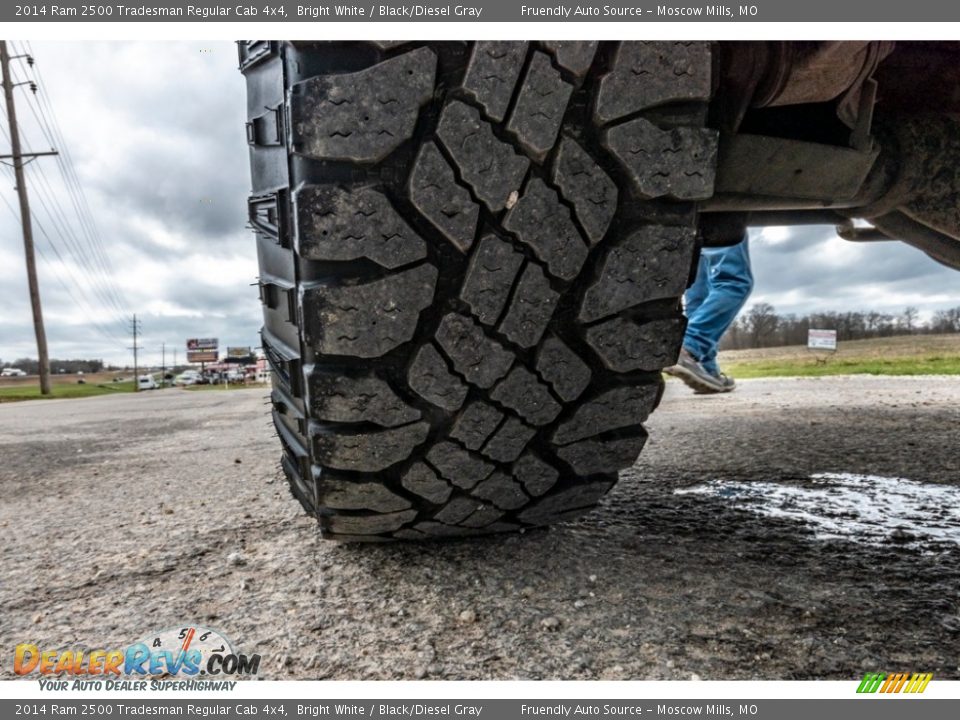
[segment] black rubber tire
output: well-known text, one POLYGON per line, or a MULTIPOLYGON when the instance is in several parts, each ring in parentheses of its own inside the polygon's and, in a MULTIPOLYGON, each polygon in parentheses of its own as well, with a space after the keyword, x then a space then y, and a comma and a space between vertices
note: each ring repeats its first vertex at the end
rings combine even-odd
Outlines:
POLYGON ((415 539, 517 530, 574 517, 593 506, 636 459, 647 437, 641 424, 662 396, 661 368, 675 363, 685 324, 679 305, 696 257, 696 201, 711 195, 718 137, 705 124, 711 88, 710 43, 485 42, 399 43, 240 43, 241 68, 247 78, 253 192, 249 216, 258 236, 264 318, 263 347, 273 369, 273 418, 283 445, 283 465, 295 496, 320 522, 325 536, 343 540, 415 539))

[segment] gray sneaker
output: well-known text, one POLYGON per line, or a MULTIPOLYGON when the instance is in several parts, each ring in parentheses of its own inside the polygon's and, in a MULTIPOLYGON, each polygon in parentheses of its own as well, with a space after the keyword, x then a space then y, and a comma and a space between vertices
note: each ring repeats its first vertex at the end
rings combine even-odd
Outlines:
POLYGON ((687 349, 683 348, 680 353, 677 364, 663 371, 681 380, 698 394, 712 394, 730 392, 735 388, 734 380, 721 373, 715 375, 707 371, 692 355, 687 349))

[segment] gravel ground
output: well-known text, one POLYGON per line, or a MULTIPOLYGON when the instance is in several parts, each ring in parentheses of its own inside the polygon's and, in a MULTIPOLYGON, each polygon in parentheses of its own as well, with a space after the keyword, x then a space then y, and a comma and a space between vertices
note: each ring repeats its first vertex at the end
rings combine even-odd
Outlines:
POLYGON ((269 679, 623 679, 850 679, 868 671, 929 671, 941 678, 960 678, 960 528, 947 505, 960 485, 960 378, 841 378, 746 380, 733 395, 696 397, 674 381, 651 421, 648 448, 596 512, 548 531, 429 544, 341 545, 321 540, 277 474, 278 453, 261 391, 205 392, 176 391, 0 405, 0 676, 10 676, 13 645, 118 647, 158 629, 192 623, 220 629, 244 652, 262 654, 261 677, 269 679), (870 516, 876 534, 830 532, 857 518, 849 506, 851 492, 878 503, 893 492, 892 519, 870 516), (809 477, 818 473, 867 475, 842 489, 809 477), (818 512, 797 497, 819 491, 827 506, 818 512), (773 505, 745 490, 777 485, 773 505), (847 498, 843 510, 831 511, 830 498, 847 498))

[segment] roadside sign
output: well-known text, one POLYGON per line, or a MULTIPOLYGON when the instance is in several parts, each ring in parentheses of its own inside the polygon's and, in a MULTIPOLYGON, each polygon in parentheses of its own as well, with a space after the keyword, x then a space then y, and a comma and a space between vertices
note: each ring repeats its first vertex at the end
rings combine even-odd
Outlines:
POLYGON ((218 350, 218 338, 193 338, 186 341, 186 346, 187 350, 218 350))
POLYGON ((837 331, 828 329, 808 329, 808 341, 807 345, 808 349, 812 349, 837 351, 837 331))
POLYGON ((227 346, 227 358, 244 359, 252 356, 252 352, 251 347, 233 347, 227 346))
POLYGON ((216 362, 218 359, 218 338, 191 338, 186 341, 187 357, 187 362, 192 363, 216 362))

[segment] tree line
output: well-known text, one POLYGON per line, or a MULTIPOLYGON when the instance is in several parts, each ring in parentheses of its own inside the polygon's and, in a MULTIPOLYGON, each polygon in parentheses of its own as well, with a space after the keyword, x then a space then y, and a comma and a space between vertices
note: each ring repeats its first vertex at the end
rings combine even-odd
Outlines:
POLYGON ((960 306, 935 312, 930 321, 920 321, 917 307, 909 306, 898 314, 869 311, 837 312, 821 312, 804 315, 788 314, 778 314, 773 306, 768 303, 756 303, 739 316, 727 332, 720 344, 720 349, 740 349, 797 345, 806 345, 808 329, 836 329, 838 342, 902 335, 960 333, 960 306))
MULTIPOLYGON (((90 373, 99 372, 105 368, 103 361, 98 359, 91 360, 83 359, 50 359, 50 371, 55 374, 62 373, 74 373, 79 372, 90 373)), ((0 367, 7 367, 18 368, 29 374, 34 375, 39 373, 39 364, 37 359, 31 358, 20 358, 8 364, 0 359, 0 367)))

